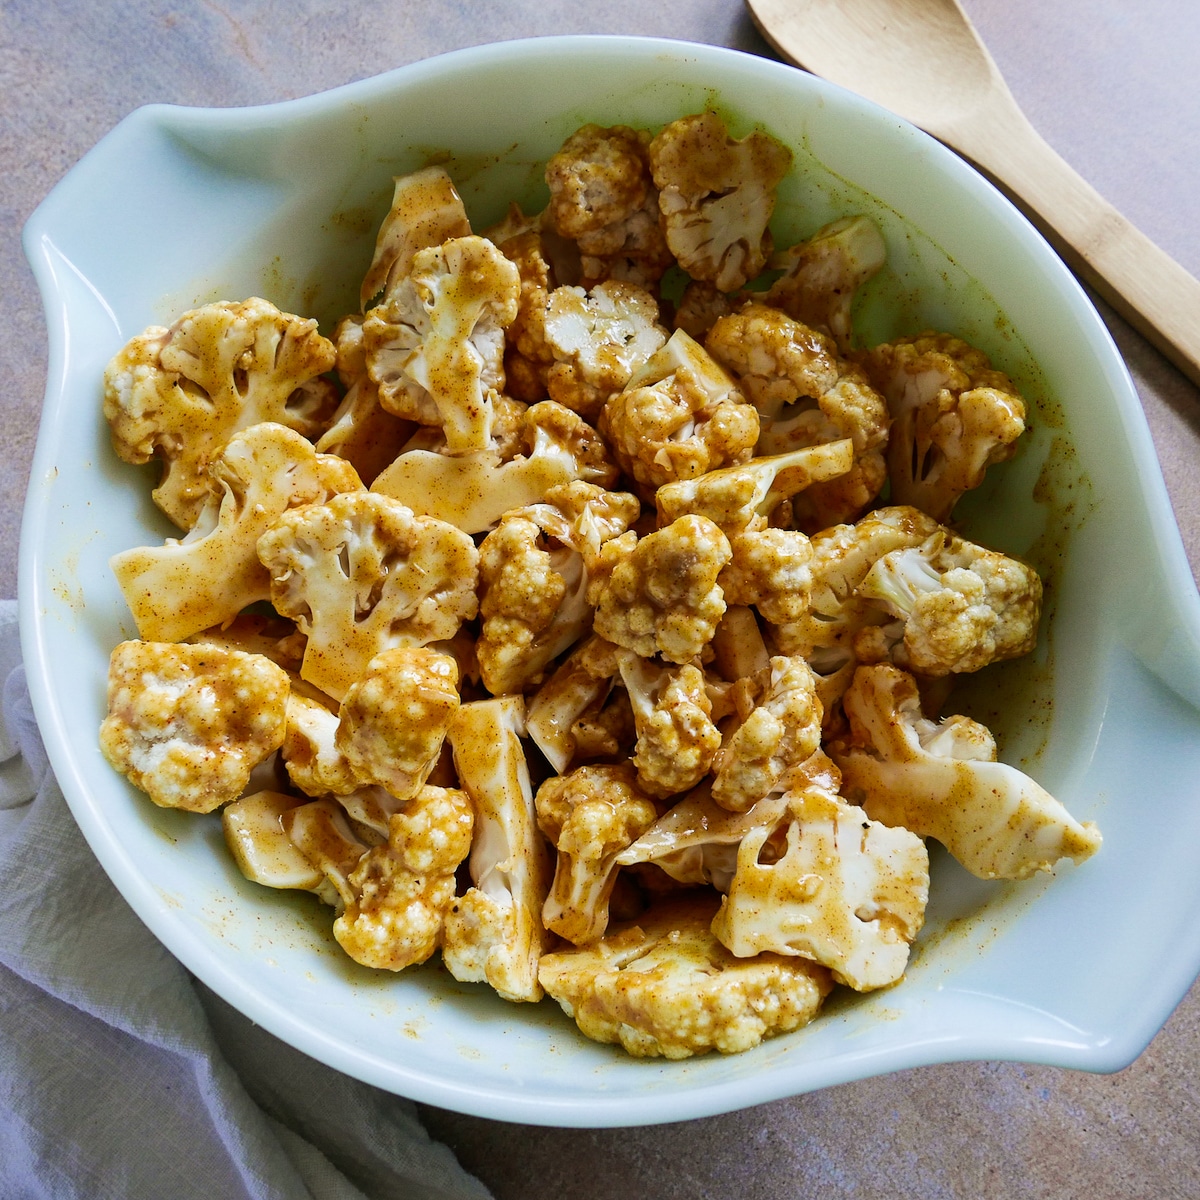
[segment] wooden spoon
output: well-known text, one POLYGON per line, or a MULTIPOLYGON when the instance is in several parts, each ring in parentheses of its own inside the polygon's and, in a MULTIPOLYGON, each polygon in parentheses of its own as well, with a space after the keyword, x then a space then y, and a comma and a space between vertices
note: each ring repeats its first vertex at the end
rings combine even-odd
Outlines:
POLYGON ((1195 383, 1200 384, 1200 282, 1115 210, 1044 141, 1024 116, 971 22, 956 0, 745 0, 765 39, 785 58, 854 91, 911 121, 973 161, 1014 197, 1081 278, 1195 383))

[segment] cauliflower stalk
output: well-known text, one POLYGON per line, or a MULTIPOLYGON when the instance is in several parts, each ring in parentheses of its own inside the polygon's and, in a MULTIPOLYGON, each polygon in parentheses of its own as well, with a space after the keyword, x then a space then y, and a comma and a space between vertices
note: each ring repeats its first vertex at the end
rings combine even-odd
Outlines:
POLYGON ((899 668, 885 664, 859 668, 843 701, 851 731, 830 750, 843 773, 846 794, 857 799, 871 818, 939 841, 969 871, 980 878, 1023 879, 1039 871, 1049 871, 1061 858, 1082 862, 1100 848, 1101 836, 1092 822, 1081 824, 1047 791, 1015 767, 996 761, 995 741, 985 726, 959 715, 938 723, 924 717, 915 680, 899 668))
POLYGON ((585 765, 567 774, 550 777, 539 787, 535 799, 539 827, 557 849, 556 871, 541 914, 544 926, 573 944, 584 944, 602 936, 608 924, 609 902, 617 874, 616 856, 639 837, 659 816, 653 801, 640 788, 635 772, 629 763, 585 765))
POLYGON ((476 829, 468 864, 473 886, 454 902, 446 918, 443 962, 454 978, 468 982, 486 982, 507 1000, 533 1002, 542 998, 537 966, 550 938, 541 919, 553 872, 538 824, 530 776, 521 740, 524 733, 524 701, 519 695, 469 702, 461 707, 448 735, 461 785, 475 806, 476 829))

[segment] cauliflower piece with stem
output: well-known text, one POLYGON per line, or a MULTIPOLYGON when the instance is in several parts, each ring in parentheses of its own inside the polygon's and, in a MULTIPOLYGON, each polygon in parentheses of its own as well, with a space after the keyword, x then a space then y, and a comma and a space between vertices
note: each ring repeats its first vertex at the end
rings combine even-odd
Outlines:
POLYGON ((721 527, 727 534, 764 528, 777 507, 814 483, 837 477, 850 469, 853 462, 853 443, 849 438, 834 442, 799 448, 783 454, 755 457, 736 465, 715 469, 698 476, 667 483, 656 489, 655 500, 660 524, 666 524, 685 514, 703 515, 721 527))
POLYGON ((403 809, 390 818, 387 843, 367 850, 346 877, 352 895, 333 924, 334 937, 352 959, 372 968, 396 971, 426 961, 442 944, 446 917, 456 898, 455 871, 470 851, 474 819, 472 805, 466 794, 457 789, 425 785, 418 789, 403 809))
POLYGON ((947 333, 926 333, 874 347, 866 357, 866 367, 875 386, 885 395, 892 420, 892 432, 886 455, 893 502, 916 506, 939 521, 947 521, 962 494, 980 485, 989 466, 1012 457, 1025 426, 1026 406, 1009 377, 993 369, 984 353, 947 333))
POLYGON ((1036 570, 1021 561, 980 546, 942 527, 918 546, 894 550, 878 558, 858 587, 857 596, 879 607, 902 623, 902 640, 893 647, 890 661, 917 674, 934 677, 976 671, 990 663, 1028 654, 1036 644, 1043 588, 1036 570))
POLYGON ((580 720, 604 703, 612 693, 614 680, 618 673, 618 647, 591 633, 581 640, 529 700, 526 723, 529 736, 557 773, 564 774, 579 754, 580 720))
POLYGON ((546 219, 557 233, 578 243, 583 277, 591 281, 616 278, 647 284, 657 281, 673 261, 659 219, 658 193, 651 177, 647 152, 651 134, 622 126, 604 128, 590 123, 573 132, 546 164, 545 179, 551 194, 546 219))
POLYGON ((589 292, 581 287, 559 286, 548 293, 541 323, 546 352, 552 357, 544 372, 545 384, 549 397, 593 422, 609 398, 624 388, 633 374, 666 342, 668 334, 658 323, 658 304, 648 290, 633 283, 611 280, 596 284, 589 292))
POLYGON ((400 801, 409 801, 422 789, 439 760, 444 740, 460 705, 458 665, 453 657, 431 647, 398 646, 383 651, 368 662, 365 672, 347 690, 341 702, 335 743, 358 783, 379 786, 400 801))
POLYGON ((827 970, 806 960, 765 953, 751 959, 734 958, 715 938, 709 928, 716 901, 711 894, 693 893, 659 902, 635 921, 613 926, 601 941, 544 955, 539 972, 543 987, 575 1021, 583 1035, 602 1043, 619 1044, 633 1057, 661 1057, 676 1060, 715 1050, 727 1054, 748 1050, 770 1037, 797 1029, 812 1021, 833 985, 827 970))
POLYGON ((108 681, 108 712, 100 727, 100 747, 107 761, 159 806, 205 814, 240 796, 249 783, 252 770, 280 748, 284 738, 289 684, 287 673, 263 656, 211 646, 176 643, 124 641, 111 654, 108 681))
POLYGON ((380 403, 393 414, 442 429, 449 454, 466 454, 489 450, 496 397, 504 387, 504 330, 516 318, 521 284, 518 269, 488 240, 471 234, 416 252, 409 272, 381 304, 368 311, 363 323, 364 352, 370 378, 378 387, 380 403))
POLYGON ((985 726, 960 715, 935 723, 923 715, 916 680, 898 667, 883 664, 858 668, 842 702, 850 725, 849 735, 829 747, 843 773, 846 795, 857 800, 872 819, 938 840, 972 874, 984 879, 1024 879, 1039 871, 1050 871, 1062 858, 1081 863, 1100 848, 1102 837, 1093 822, 1079 823, 1055 797, 1018 769, 997 761, 995 741, 985 726))
POLYGON ((593 628, 603 638, 647 658, 659 655, 670 663, 684 665, 699 656, 712 639, 727 606, 717 579, 732 557, 729 542, 717 525, 702 516, 685 516, 641 538, 598 587, 593 628))
POLYGON ((721 735, 711 718, 713 705, 707 693, 704 674, 696 665, 664 665, 626 650, 618 655, 620 674, 632 706, 637 737, 636 748, 631 760, 641 790, 658 800, 690 790, 706 775, 721 744, 721 735))
POLYGON ((640 787, 633 767, 628 763, 584 765, 565 775, 552 776, 540 785, 535 800, 539 828, 558 850, 555 874, 541 914, 546 928, 576 945, 591 942, 603 935, 608 923, 610 898, 617 877, 616 856, 653 824, 659 814, 653 802, 640 787))
POLYGON ((157 456, 162 459, 162 476, 152 495, 156 504, 180 529, 192 529, 209 498, 209 468, 235 432, 264 421, 282 424, 311 439, 320 436, 339 401, 336 388, 320 377, 334 367, 336 352, 333 343, 319 334, 316 321, 281 311, 264 299, 253 297, 241 302, 221 301, 185 312, 170 327, 152 326, 129 341, 105 367, 103 408, 116 454, 127 463, 142 464, 157 456))
POLYGON ((713 283, 724 293, 739 289, 762 271, 774 247, 768 224, 774 210, 776 188, 792 165, 792 152, 776 139, 757 129, 741 140, 734 140, 721 117, 710 111, 677 119, 663 128, 649 145, 652 179, 658 188, 668 247, 690 277, 713 283))
POLYGON ((679 330, 635 372, 623 390, 609 398, 599 415, 598 428, 607 439, 620 467, 637 481, 645 499, 651 499, 656 488, 676 480, 693 478, 720 467, 749 460, 759 436, 759 415, 713 358, 683 331, 679 330))
POLYGON ((234 619, 245 607, 270 597, 270 576, 256 554, 258 538, 288 509, 327 499, 338 492, 361 490, 362 484, 351 465, 330 455, 318 454, 306 438, 285 426, 266 421, 234 434, 209 468, 211 493, 192 530, 182 539, 169 539, 161 546, 132 548, 114 555, 109 562, 143 640, 175 642, 234 619))
POLYGON ((857 518, 877 496, 887 477, 884 453, 888 443, 889 421, 887 405, 857 364, 839 356, 832 340, 766 303, 752 301, 715 322, 705 338, 705 347, 733 376, 758 411, 761 426, 755 453, 769 455, 850 438, 855 456, 851 469, 829 480, 813 483, 793 504, 793 523, 809 532, 857 518))
POLYGON ((823 711, 812 670, 802 658, 777 655, 770 659, 767 670, 750 680, 744 699, 746 708, 727 732, 713 763, 712 798, 730 811, 744 811, 771 792, 790 771, 808 760, 820 747, 823 711))
POLYGON ((300 853, 321 873, 325 881, 318 891, 319 896, 339 912, 354 901, 355 891, 349 877, 373 843, 362 840, 352 827, 343 809, 331 799, 315 799, 285 810, 281 813, 280 822, 287 837, 300 853))
POLYGON ((794 319, 833 338, 841 354, 848 354, 852 347, 851 307, 857 290, 878 272, 886 262, 886 244, 877 225, 866 215, 854 215, 840 218, 822 227, 810 238, 774 255, 768 265, 784 272, 767 291, 764 298, 767 304, 781 309, 794 319))
POLYGON ((271 599, 277 611, 294 619, 307 638, 300 676, 339 701, 377 653, 397 645, 424 645, 454 637, 463 621, 475 616, 478 552, 470 537, 447 523, 420 515, 383 495, 366 491, 336 495, 327 502, 289 510, 258 540, 258 555, 271 574, 271 599))
POLYGON ((590 629, 593 609, 587 598, 593 570, 603 544, 625 532, 640 514, 640 502, 632 494, 608 492, 592 484, 577 481, 548 490, 542 503, 509 511, 480 544, 480 599, 481 631, 476 648, 483 683, 493 695, 522 691, 541 682, 546 667, 590 629))
POLYGON ((443 962, 454 978, 464 982, 486 982, 506 1000, 536 1002, 543 994, 537 977, 538 963, 550 937, 540 920, 552 879, 550 856, 538 825, 529 770, 521 740, 525 732, 525 707, 523 697, 512 695, 463 704, 448 734, 460 783, 474 804, 476 825, 468 865, 473 886, 453 903, 447 915, 443 945, 443 962))
POLYGON ((523 453, 506 460, 496 449, 473 455, 449 456, 436 450, 416 448, 406 450, 372 483, 372 490, 396 499, 418 513, 443 520, 470 534, 491 530, 507 511, 539 503, 549 489, 577 480, 608 488, 618 479, 619 469, 611 462, 604 440, 581 416, 553 401, 543 401, 526 409, 520 418, 523 453))
POLYGON ((808 611, 796 620, 776 626, 771 633, 776 646, 784 654, 802 656, 817 675, 819 695, 827 716, 833 711, 860 661, 879 661, 890 654, 890 644, 880 627, 889 621, 882 609, 858 594, 858 589, 876 561, 891 551, 920 545, 940 529, 936 521, 913 507, 891 506, 874 510, 854 524, 837 525, 813 535, 810 540, 812 584, 808 611))
POLYGON ((830 968, 834 980, 861 992, 892 985, 904 975, 911 944, 923 924, 929 889, 928 854, 920 836, 870 820, 864 812, 823 787, 810 786, 788 793, 785 816, 778 826, 763 825, 749 832, 739 845, 735 873, 711 927, 715 937, 737 957, 753 957, 764 952, 805 957, 830 968))
POLYGON ((410 272, 416 252, 439 246, 449 240, 470 235, 471 229, 464 205, 448 173, 441 166, 432 166, 394 179, 394 191, 389 211, 378 229, 373 257, 360 287, 360 303, 364 311, 381 292, 388 296, 410 272))

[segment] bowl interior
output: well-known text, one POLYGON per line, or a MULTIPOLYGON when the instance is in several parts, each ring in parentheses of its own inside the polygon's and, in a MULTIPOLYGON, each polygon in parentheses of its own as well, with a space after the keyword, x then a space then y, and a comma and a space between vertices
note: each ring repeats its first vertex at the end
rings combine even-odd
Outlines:
POLYGON ((891 1069, 959 1058, 1016 1058, 1114 1070, 1141 1051, 1200 968, 1200 931, 1184 918, 1200 895, 1189 847, 1199 835, 1200 610, 1135 393, 1103 326, 1081 290, 1032 228, 982 179, 929 137, 847 93, 779 64, 709 47, 637 39, 551 38, 459 52, 309 99, 255 110, 142 109, 128 118, 75 168, 28 223, 25 244, 45 297, 52 355, 46 403, 23 529, 21 618, 35 706, 54 767, 78 822, 108 873, 149 927, 199 977, 276 1035, 348 1073, 408 1096, 477 1115, 559 1125, 631 1125, 705 1115, 891 1069), (980 883, 935 851, 931 907, 905 982, 881 994, 836 997, 814 1025, 745 1054, 672 1064, 636 1061, 584 1040, 553 1004, 513 1006, 430 965, 388 977, 355 966, 331 940, 328 912, 310 897, 269 892, 243 880, 223 848, 219 820, 157 810, 106 767, 96 745, 110 649, 135 630, 106 562, 115 551, 171 535, 147 497, 155 472, 116 461, 100 411, 100 376, 107 359, 132 335, 207 300, 258 295, 331 324, 353 308, 395 175, 437 161, 453 175, 477 230, 501 218, 512 199, 535 212, 545 199, 541 165, 569 133, 586 122, 650 127, 713 106, 739 135, 759 124, 791 146, 796 159, 772 224, 782 246, 849 212, 868 212, 885 231, 890 262, 862 296, 855 319, 864 342, 935 327, 974 341, 1014 378, 1031 405, 1031 431, 1017 459, 997 469, 962 509, 968 534, 1034 561, 1048 581, 1046 630, 1035 654, 963 686, 959 706, 990 723, 1006 759, 1031 772, 1080 818, 1098 820, 1107 840, 1092 862, 1021 885, 980 883))

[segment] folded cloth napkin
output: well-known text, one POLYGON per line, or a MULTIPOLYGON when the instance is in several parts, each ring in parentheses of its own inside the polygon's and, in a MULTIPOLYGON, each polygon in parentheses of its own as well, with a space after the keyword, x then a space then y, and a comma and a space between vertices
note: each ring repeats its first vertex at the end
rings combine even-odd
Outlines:
POLYGON ((50 770, 34 721, 20 657, 15 603, 0 601, 0 678, 5 679, 0 727, 0 1200, 213 1200, 362 1200, 363 1196, 427 1200, 486 1200, 490 1192, 425 1132, 412 1103, 350 1079, 297 1052, 249 1022, 191 976, 144 927, 106 877, 77 828, 50 770))

